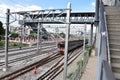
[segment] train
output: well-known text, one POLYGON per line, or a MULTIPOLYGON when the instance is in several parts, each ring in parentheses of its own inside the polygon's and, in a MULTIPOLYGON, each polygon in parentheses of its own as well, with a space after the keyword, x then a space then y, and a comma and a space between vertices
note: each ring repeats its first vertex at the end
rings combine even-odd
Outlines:
MULTIPOLYGON (((68 44, 68 52, 69 52, 79 47, 83 46, 83 41, 85 40, 72 40, 74 41, 69 41, 68 44)), ((65 45, 65 41, 62 41, 58 42, 57 48, 57 52, 63 55, 64 55, 65 45)), ((88 40, 86 40, 86 43, 88 43, 88 40)))

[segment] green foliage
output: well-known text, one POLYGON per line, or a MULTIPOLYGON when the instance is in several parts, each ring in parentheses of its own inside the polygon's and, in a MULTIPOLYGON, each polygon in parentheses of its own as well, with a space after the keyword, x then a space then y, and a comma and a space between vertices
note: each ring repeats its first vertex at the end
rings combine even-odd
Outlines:
POLYGON ((5 29, 3 28, 3 24, 0 20, 0 42, 2 38, 5 34, 5 29))
POLYGON ((73 74, 73 72, 72 72, 68 74, 67 78, 70 78, 73 74))
POLYGON ((11 36, 10 37, 16 38, 20 35, 17 33, 13 33, 15 32, 11 33, 11 36))
POLYGON ((83 65, 83 60, 79 60, 77 63, 78 67, 80 67, 80 65, 83 65))
POLYGON ((88 52, 89 51, 84 52, 84 56, 85 56, 89 53, 88 52))
POLYGON ((4 40, 1 40, 0 43, 0 48, 4 47, 4 40))
POLYGON ((30 35, 27 37, 33 38, 37 38, 37 33, 35 31, 31 30, 30 31, 30 35))
POLYGON ((59 34, 62 38, 65 38, 65 32, 64 34, 63 32, 59 34))
POLYGON ((86 45, 86 48, 89 53, 89 57, 91 54, 92 50, 92 46, 86 45))
POLYGON ((5 29, 3 28, 3 24, 0 20, 0 35, 4 35, 5 33, 5 29))

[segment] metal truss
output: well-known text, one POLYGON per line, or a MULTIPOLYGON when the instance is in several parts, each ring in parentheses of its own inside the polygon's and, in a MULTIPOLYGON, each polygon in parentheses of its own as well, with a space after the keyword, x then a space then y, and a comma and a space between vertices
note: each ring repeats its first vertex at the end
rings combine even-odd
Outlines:
MULTIPOLYGON (((10 13, 11 17, 11 18, 14 20, 10 22, 19 21, 20 26, 21 25, 24 24, 28 24, 35 23, 33 24, 40 22, 38 23, 49 24, 62 24, 66 23, 66 20, 67 10, 70 10, 66 8, 67 9, 52 9, 40 10, 28 11, 12 12, 10 13)), ((73 12, 71 13, 70 14, 70 20, 71 24, 85 24, 83 23, 89 24, 94 23, 95 17, 95 13, 93 12, 73 12)))

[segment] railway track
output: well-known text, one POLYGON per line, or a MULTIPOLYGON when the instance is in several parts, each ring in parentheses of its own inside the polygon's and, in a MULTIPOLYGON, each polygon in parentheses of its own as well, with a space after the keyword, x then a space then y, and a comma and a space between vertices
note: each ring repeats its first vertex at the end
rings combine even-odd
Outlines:
MULTIPOLYGON (((55 55, 51 55, 43 59, 31 64, 20 69, 8 74, 4 76, 0 77, 0 80, 11 80, 17 78, 17 77, 22 75, 34 69, 34 65, 36 65, 36 67, 39 67, 52 61, 53 60, 57 59, 58 58, 62 56, 58 54, 53 54, 55 55)), ((63 61, 63 56, 55 65, 48 70, 48 72, 45 72, 48 74, 43 74, 42 78, 41 75, 38 79, 37 77, 37 80, 41 80, 45 79, 50 80, 54 79, 57 75, 63 71, 63 66, 64 62, 63 61)), ((80 54, 76 54, 78 53, 78 50, 75 55, 74 53, 74 56, 71 51, 71 53, 69 53, 68 57, 69 55, 68 60, 68 65, 76 59, 80 54)))
MULTIPOLYGON (((53 43, 44 43, 43 42, 42 47, 45 46, 51 45, 55 45, 55 42, 51 42, 53 43)), ((36 45, 29 47, 24 47, 20 50, 32 49, 32 48, 36 48, 36 45)), ((13 49, 9 49, 8 52, 17 51, 21 49, 19 48, 15 48, 13 49)), ((3 48, 1 51, 0 49, 0 54, 5 52, 5 50, 3 48)))
POLYGON ((15 78, 28 72, 34 69, 35 64, 37 68, 38 67, 39 67, 50 62, 51 61, 60 57, 62 55, 56 54, 55 53, 43 59, 31 64, 24 67, 20 69, 8 74, 4 76, 0 77, 0 80, 11 80, 15 78))
MULTIPOLYGON (((54 64, 51 68, 39 77, 38 76, 37 80, 45 80, 43 79, 48 80, 52 80, 57 76, 63 71, 63 66, 64 64, 63 59, 65 58, 62 57, 58 62, 54 64)), ((74 55, 70 54, 68 56, 68 65, 69 65, 79 56, 82 51, 76 51, 76 54, 72 54, 74 55), (78 53, 80 54, 77 54, 78 53)))
MULTIPOLYGON (((52 50, 47 50, 45 51, 41 51, 41 53, 35 54, 37 53, 33 54, 32 54, 21 57, 9 60, 8 64, 13 63, 20 61, 25 60, 29 58, 33 58, 33 57, 41 55, 50 51, 52 50)), ((5 62, 0 62, 0 66, 6 65, 5 64, 5 62)))
MULTIPOLYGON (((30 52, 37 51, 37 48, 32 48, 25 50, 21 50, 13 52, 9 52, 8 56, 11 56, 23 54, 30 52)), ((41 48, 43 49, 52 48, 50 47, 55 47, 55 45, 51 45, 53 46, 48 46, 41 48)), ((3 58, 5 55, 4 54, 0 54, 0 58, 3 58)))

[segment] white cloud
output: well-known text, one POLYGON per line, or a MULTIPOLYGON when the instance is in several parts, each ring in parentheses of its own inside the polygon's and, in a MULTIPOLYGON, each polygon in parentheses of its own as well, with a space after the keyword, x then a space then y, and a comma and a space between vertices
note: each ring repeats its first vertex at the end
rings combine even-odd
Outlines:
POLYGON ((27 6, 23 6, 19 4, 11 5, 4 4, 0 4, 0 16, 5 17, 6 9, 9 8, 11 12, 16 11, 22 11, 35 10, 41 10, 42 8, 41 7, 36 5, 32 5, 28 6, 27 4, 27 6))
POLYGON ((54 7, 50 7, 47 9, 54 9, 54 7))
POLYGON ((95 7, 95 2, 92 2, 91 5, 95 7))

